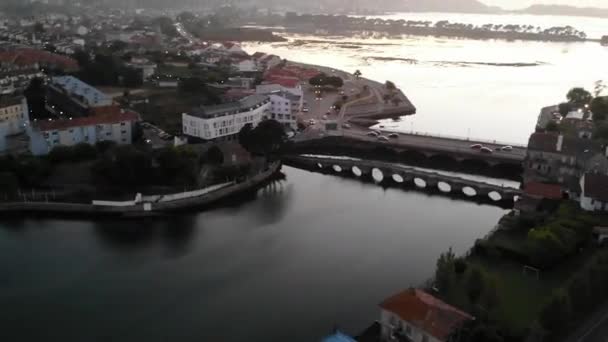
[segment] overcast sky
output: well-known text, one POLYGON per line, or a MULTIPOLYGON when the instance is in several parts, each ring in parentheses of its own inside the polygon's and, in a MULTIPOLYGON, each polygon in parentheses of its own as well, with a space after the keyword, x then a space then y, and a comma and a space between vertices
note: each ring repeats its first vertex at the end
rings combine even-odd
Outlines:
POLYGON ((521 8, 526 7, 533 4, 556 4, 569 5, 581 7, 599 7, 608 8, 608 0, 482 0, 480 1, 489 5, 496 5, 508 9, 521 8))

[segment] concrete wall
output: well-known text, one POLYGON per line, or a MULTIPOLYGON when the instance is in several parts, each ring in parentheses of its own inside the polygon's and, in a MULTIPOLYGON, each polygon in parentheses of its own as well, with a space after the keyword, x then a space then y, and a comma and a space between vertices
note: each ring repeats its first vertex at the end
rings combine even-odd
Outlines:
POLYGON ((420 329, 413 324, 402 319, 397 315, 387 310, 381 309, 381 315, 380 319, 381 329, 381 335, 384 340, 390 340, 390 336, 394 329, 400 330, 406 334, 413 342, 442 342, 421 329, 420 329))

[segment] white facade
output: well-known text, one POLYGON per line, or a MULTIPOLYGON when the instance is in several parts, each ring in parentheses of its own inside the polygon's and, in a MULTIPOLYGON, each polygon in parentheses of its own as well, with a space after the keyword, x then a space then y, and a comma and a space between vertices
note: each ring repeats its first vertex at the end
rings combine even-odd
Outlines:
POLYGON ((301 84, 298 84, 293 88, 280 85, 280 84, 271 83, 269 84, 261 84, 256 87, 256 94, 266 94, 285 91, 297 96, 303 96, 303 90, 301 84))
POLYGON ((269 115, 271 104, 269 98, 264 98, 253 105, 244 107, 237 104, 230 107, 226 106, 226 110, 214 115, 202 115, 182 113, 183 134, 207 140, 211 140, 230 137, 236 135, 247 124, 251 124, 254 128, 261 121, 269 115))
POLYGON ((258 70, 257 64, 254 61, 250 60, 243 60, 241 61, 235 65, 238 71, 241 72, 257 72, 258 70))
POLYGON ((271 101, 270 113, 270 118, 280 122, 280 123, 293 129, 297 129, 296 119, 302 108, 302 97, 299 97, 284 92, 280 93, 272 93, 268 95, 271 101))
POLYGON ((47 155, 54 147, 61 146, 73 146, 82 143, 86 143, 92 145, 102 141, 111 141, 121 145, 132 144, 132 131, 133 123, 132 118, 126 118, 123 120, 114 122, 98 123, 88 123, 83 125, 67 126, 55 129, 51 128, 35 127, 30 134, 30 150, 35 155, 47 155))
POLYGON ((413 342, 445 342, 438 339, 409 322, 403 320, 397 315, 387 310, 381 309, 381 318, 380 322, 381 328, 381 337, 383 341, 393 341, 392 336, 397 333, 406 335, 413 342))
POLYGON ((13 135, 25 132, 25 126, 29 121, 29 111, 26 99, 22 98, 5 104, 0 103, 0 123, 4 125, 4 134, 9 135, 13 135))

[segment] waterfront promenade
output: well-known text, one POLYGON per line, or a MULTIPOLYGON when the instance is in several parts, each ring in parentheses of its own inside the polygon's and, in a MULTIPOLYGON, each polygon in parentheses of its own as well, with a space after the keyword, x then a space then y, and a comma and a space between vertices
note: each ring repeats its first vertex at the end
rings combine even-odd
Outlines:
POLYGON ((179 194, 160 196, 147 196, 129 203, 125 202, 94 201, 90 204, 84 203, 41 201, 5 202, 0 204, 0 212, 5 214, 26 213, 68 215, 82 216, 82 215, 128 217, 144 217, 161 215, 176 211, 206 206, 241 192, 249 190, 259 186, 274 176, 281 169, 281 163, 277 162, 273 164, 266 170, 240 183, 233 182, 214 187, 208 191, 199 190, 200 194, 179 194), (170 200, 162 200, 163 196, 170 200))

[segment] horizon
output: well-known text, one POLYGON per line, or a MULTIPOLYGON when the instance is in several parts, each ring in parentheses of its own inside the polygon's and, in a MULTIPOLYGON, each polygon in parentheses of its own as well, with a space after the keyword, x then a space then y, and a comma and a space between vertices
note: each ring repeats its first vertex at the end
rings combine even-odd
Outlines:
POLYGON ((597 8, 608 9, 608 4, 603 0, 579 0, 573 4, 571 0, 479 0, 483 3, 490 6, 497 6, 507 10, 511 10, 524 9, 530 6, 535 5, 557 5, 577 7, 581 8, 588 7, 593 7, 597 8))

